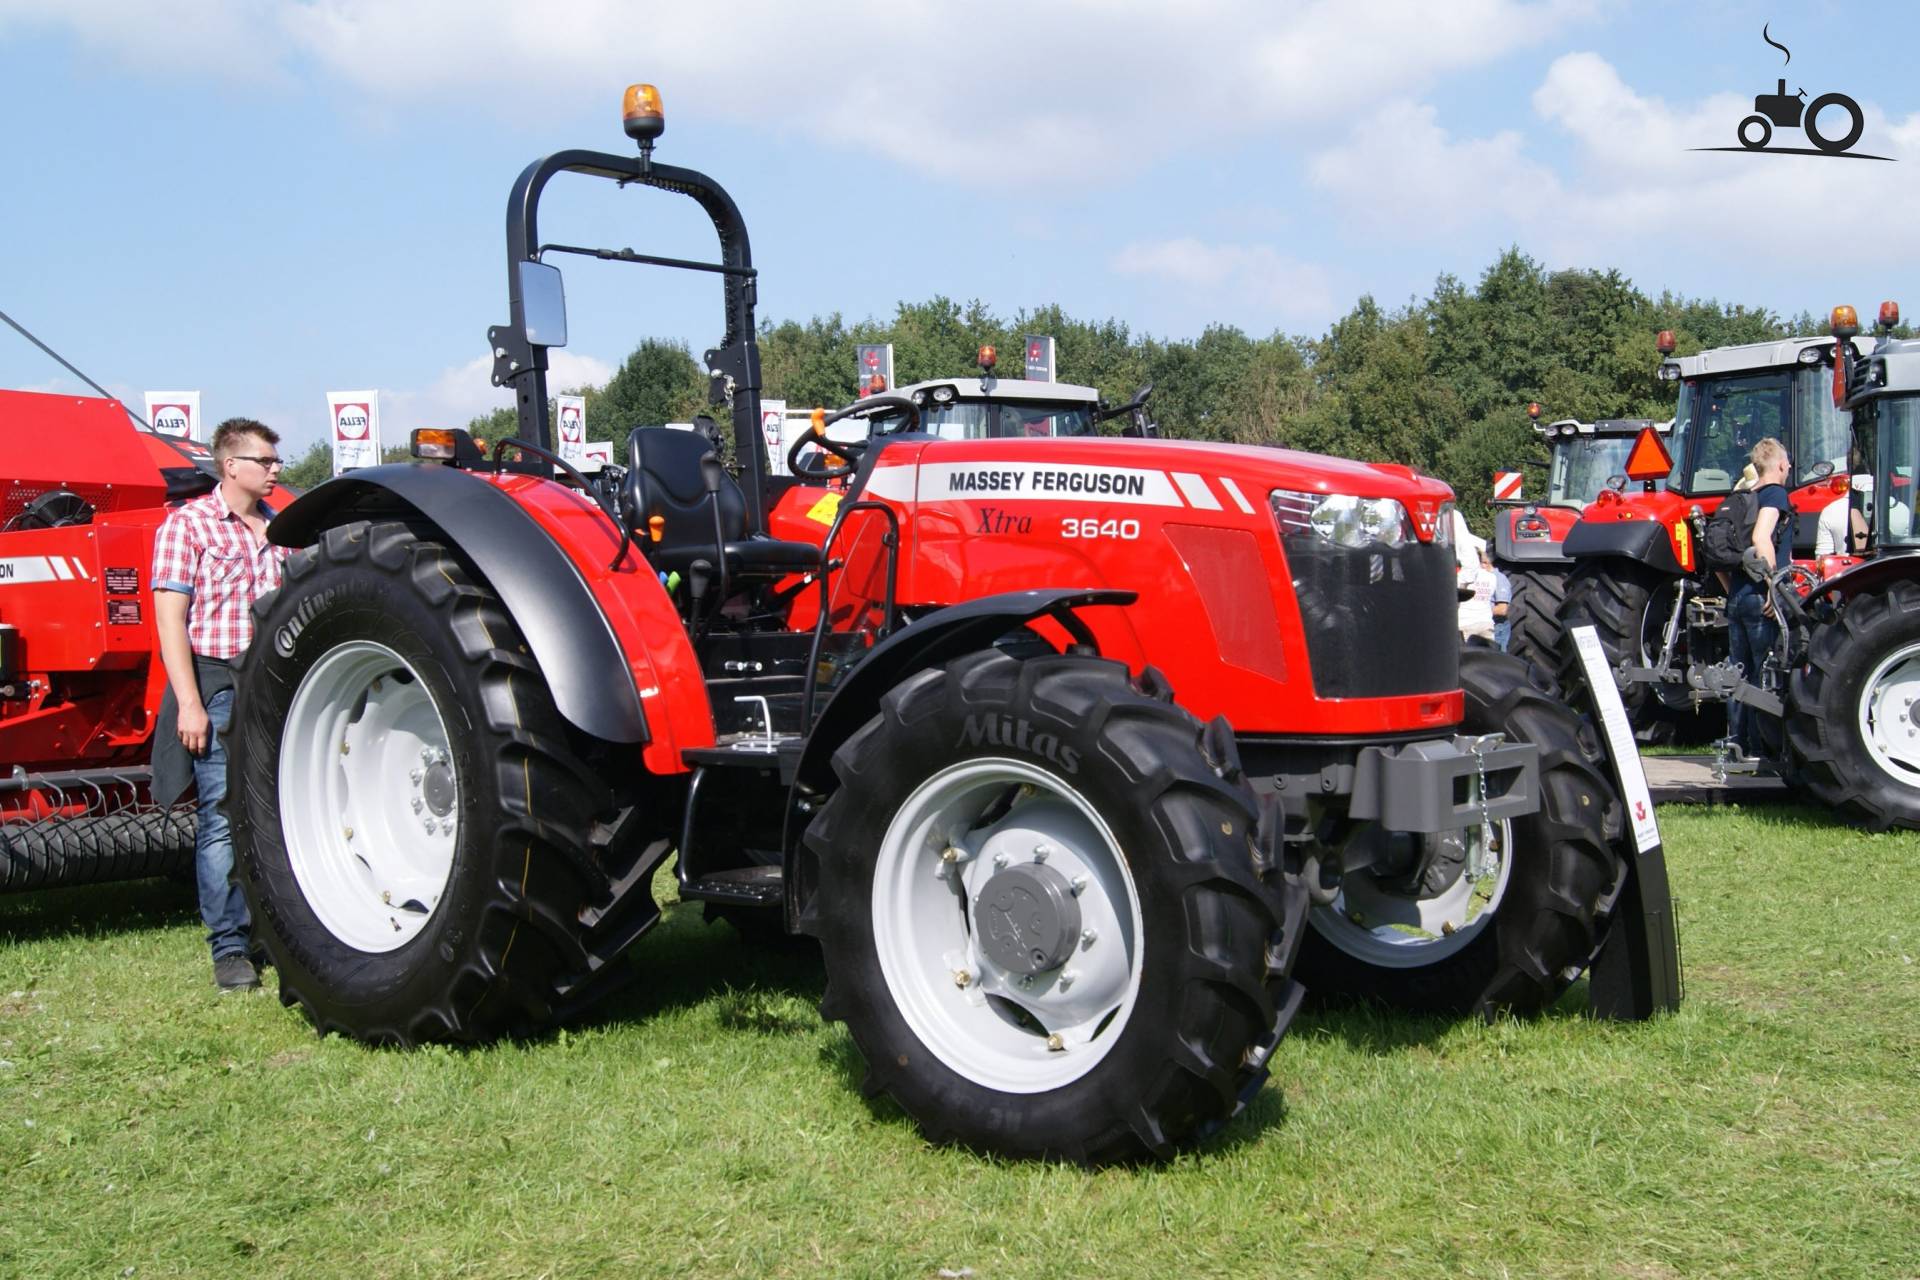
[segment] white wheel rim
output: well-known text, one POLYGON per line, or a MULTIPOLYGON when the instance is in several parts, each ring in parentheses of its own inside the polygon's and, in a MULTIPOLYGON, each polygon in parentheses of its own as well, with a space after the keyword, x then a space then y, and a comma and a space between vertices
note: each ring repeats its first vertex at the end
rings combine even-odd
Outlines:
POLYGON ((1512 868, 1512 823, 1503 821, 1492 826, 1467 829, 1466 867, 1439 893, 1424 898, 1391 890, 1366 870, 1347 874, 1331 905, 1313 907, 1308 917, 1312 926, 1338 948, 1354 958, 1379 967, 1401 969, 1425 967, 1447 959, 1471 943, 1492 924, 1508 886, 1512 868))
POLYGON ((1916 707, 1920 705, 1920 644, 1909 644, 1880 661, 1866 681, 1858 707, 1858 727, 1866 749, 1880 769, 1905 786, 1920 786, 1920 721, 1916 721, 1916 707))
POLYGON ((331 648, 302 678, 283 726, 278 780, 281 821, 292 871, 306 901, 324 927, 345 945, 364 952, 391 952, 413 939, 430 918, 447 886, 458 837, 459 786, 445 725, 415 668, 391 648, 363 639, 331 648))
POLYGON ((975 1083, 1007 1093, 1032 1094, 1062 1087, 1091 1071, 1119 1039, 1138 996, 1144 939, 1139 900, 1125 857, 1107 824, 1078 791, 1047 770, 1006 758, 978 758, 940 770, 920 785, 893 816, 876 858, 871 916, 879 965, 896 1006, 913 1032, 946 1066, 975 1083), (1080 931, 1063 963, 1037 974, 1023 974, 998 964, 980 939, 978 898, 990 880, 1008 867, 1039 862, 1075 885, 1080 931), (1010 800, 1012 806, 985 824, 981 821, 1010 800))

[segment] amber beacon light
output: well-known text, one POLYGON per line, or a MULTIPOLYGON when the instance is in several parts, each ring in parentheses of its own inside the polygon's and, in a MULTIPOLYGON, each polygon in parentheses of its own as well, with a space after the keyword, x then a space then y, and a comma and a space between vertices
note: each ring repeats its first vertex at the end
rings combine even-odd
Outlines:
POLYGON ((628 87, 625 92, 622 111, 624 129, 628 136, 645 147, 649 145, 663 134, 665 125, 663 107, 659 92, 654 85, 639 83, 628 87))

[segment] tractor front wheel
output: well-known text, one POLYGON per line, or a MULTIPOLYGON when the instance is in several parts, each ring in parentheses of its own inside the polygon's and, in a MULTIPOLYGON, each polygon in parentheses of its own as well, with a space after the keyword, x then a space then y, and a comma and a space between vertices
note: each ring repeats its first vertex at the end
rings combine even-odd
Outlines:
POLYGON ((907 677, 833 759, 840 784, 805 834, 819 871, 801 926, 821 941, 829 981, 822 1011, 845 1022, 868 1067, 867 1091, 891 1094, 929 1137, 1008 1155, 1098 1162, 1165 1155, 1236 1114, 1265 1078, 1267 1060, 1299 996, 1288 975, 1305 908, 1304 893, 1257 855, 1255 805, 1224 723, 1208 726, 1133 682, 1122 664, 1077 655, 1021 659, 988 651, 907 677))
POLYGON ((1539 747, 1540 808, 1532 815, 1431 838, 1442 841, 1418 885, 1364 870, 1345 873, 1333 902, 1313 909, 1297 972, 1308 990, 1426 1013, 1534 1012, 1553 1002, 1590 962, 1623 870, 1610 842, 1622 819, 1596 735, 1557 695, 1545 677, 1508 655, 1470 646, 1461 654, 1461 681, 1467 699, 1463 733, 1500 735, 1539 747))
MULTIPOLYGON (((1561 642, 1556 661, 1549 666, 1567 687, 1577 687, 1581 681, 1573 646, 1564 639, 1578 625, 1593 625, 1611 668, 1625 660, 1642 667, 1653 665, 1662 652, 1665 629, 1675 603, 1675 588, 1681 580, 1642 563, 1618 558, 1577 563, 1569 578, 1561 614, 1561 642)), ((1696 718, 1683 690, 1639 681, 1620 690, 1621 698, 1639 741, 1660 744, 1672 740, 1684 722, 1696 718)), ((1684 626, 1673 661, 1685 666, 1684 626)))
POLYGON ((1814 628, 1806 663, 1792 673, 1788 703, 1788 747, 1797 786, 1804 787, 1821 803, 1872 829, 1920 828, 1920 583, 1894 582, 1885 593, 1863 593, 1847 601, 1836 620, 1814 628))
POLYGON ((378 1043, 484 1039, 541 1025, 555 1013, 556 981, 581 961, 582 910, 605 897, 607 880, 588 854, 591 825, 608 804, 605 788, 567 747, 568 731, 513 622, 491 591, 475 584, 449 550, 395 522, 328 529, 318 546, 288 559, 285 584, 255 609, 256 637, 241 667, 229 791, 237 868, 259 938, 277 968, 283 1002, 299 1004, 316 1028, 378 1043))

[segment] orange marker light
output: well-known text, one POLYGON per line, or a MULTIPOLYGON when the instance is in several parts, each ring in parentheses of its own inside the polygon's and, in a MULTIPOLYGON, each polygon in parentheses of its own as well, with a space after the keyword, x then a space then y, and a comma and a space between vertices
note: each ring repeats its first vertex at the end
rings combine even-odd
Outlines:
POLYGON ((814 408, 811 413, 811 434, 816 437, 823 436, 825 429, 826 411, 822 408, 814 408))
POLYGON ((1656 348, 1662 356, 1671 355, 1677 345, 1674 330, 1660 330, 1656 339, 1656 348))
POLYGON ((1878 320, 1880 327, 1891 328, 1898 326, 1900 322, 1900 310, 1897 301, 1888 300, 1882 302, 1879 307, 1878 320))
POLYGON ((991 345, 983 345, 978 349, 977 362, 982 369, 993 369, 997 363, 997 355, 995 347, 991 345))
POLYGON ((416 429, 411 433, 410 450, 413 457, 424 459, 452 459, 455 455, 455 440, 453 431, 449 429, 416 429))
POLYGON ((1527 407, 1527 411, 1529 418, 1537 423, 1542 411, 1541 405, 1536 402, 1530 402, 1527 407))
POLYGON ((1671 456, 1656 430, 1650 426, 1642 430, 1631 449, 1624 471, 1631 481, 1648 481, 1662 479, 1671 473, 1673 466, 1671 456))
POLYGON ((1852 306, 1843 304, 1832 309, 1830 320, 1830 333, 1837 338, 1851 338, 1859 332, 1859 324, 1856 310, 1852 306))
POLYGON ((622 111, 624 129, 628 136, 644 145, 649 144, 664 132, 665 123, 661 96, 654 85, 641 83, 629 86, 625 92, 622 111))

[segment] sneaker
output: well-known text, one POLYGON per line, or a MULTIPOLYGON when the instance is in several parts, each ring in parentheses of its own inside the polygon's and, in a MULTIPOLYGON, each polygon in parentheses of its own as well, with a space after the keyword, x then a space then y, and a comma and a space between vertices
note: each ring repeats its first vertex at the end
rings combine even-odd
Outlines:
POLYGON ((234 953, 214 959, 214 980, 221 993, 258 989, 261 985, 258 971, 245 954, 234 953))

